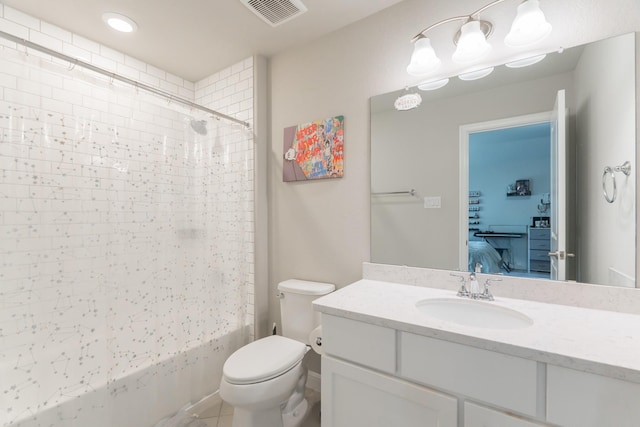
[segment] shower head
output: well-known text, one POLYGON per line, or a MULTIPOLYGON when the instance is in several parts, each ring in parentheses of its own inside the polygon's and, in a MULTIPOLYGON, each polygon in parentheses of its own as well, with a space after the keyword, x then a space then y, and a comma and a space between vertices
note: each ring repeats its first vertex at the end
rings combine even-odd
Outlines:
POLYGON ((194 119, 190 120, 190 124, 193 130, 197 133, 201 135, 207 135, 207 130, 206 126, 207 122, 206 120, 200 120, 198 121, 194 119))

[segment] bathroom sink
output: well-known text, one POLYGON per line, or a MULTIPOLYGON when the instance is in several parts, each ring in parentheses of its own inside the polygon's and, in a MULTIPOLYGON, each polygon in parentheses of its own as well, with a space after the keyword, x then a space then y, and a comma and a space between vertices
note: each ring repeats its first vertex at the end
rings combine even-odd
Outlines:
POLYGON ((533 320, 524 314, 515 310, 496 305, 490 302, 480 301, 459 298, 433 298, 419 301, 415 304, 419 311, 430 317, 455 323, 460 325, 479 328, 496 329, 514 329, 525 328, 533 325, 533 320))

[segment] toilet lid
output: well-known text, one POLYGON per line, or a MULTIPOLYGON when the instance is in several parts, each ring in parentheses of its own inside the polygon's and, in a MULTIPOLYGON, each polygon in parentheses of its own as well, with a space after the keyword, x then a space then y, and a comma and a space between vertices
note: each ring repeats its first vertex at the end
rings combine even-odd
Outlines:
POLYGON ((276 377, 284 373, 301 361, 307 350, 306 345, 300 342, 281 336, 273 335, 253 342, 239 349, 228 358, 223 367, 223 375, 228 382, 234 384, 250 384, 265 381, 276 377))

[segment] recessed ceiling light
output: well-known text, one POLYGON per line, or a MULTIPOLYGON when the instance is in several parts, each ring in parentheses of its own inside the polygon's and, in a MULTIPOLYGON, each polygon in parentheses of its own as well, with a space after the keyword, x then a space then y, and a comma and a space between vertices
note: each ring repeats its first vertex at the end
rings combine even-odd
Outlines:
POLYGON ((102 17, 103 21, 109 25, 112 28, 120 32, 130 33, 136 31, 138 27, 136 23, 131 19, 126 16, 116 13, 109 12, 107 13, 103 13, 102 17))

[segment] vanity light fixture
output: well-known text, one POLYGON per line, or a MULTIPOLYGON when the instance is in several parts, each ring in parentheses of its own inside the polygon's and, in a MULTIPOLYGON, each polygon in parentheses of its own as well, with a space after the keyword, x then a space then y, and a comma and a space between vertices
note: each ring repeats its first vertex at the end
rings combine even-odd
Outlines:
MULTIPOLYGON (((479 60, 490 52, 491 46, 487 40, 493 31, 493 23, 480 19, 480 14, 489 8, 505 1, 506 0, 496 0, 469 15, 453 17, 438 22, 426 28, 412 38, 411 42, 415 44, 410 63, 407 67, 407 72, 413 76, 424 76, 436 70, 441 62, 425 33, 444 24, 455 21, 465 21, 456 35, 453 40, 457 47, 452 57, 453 61, 462 64, 470 64, 479 60)), ((544 15, 539 6, 539 0, 524 0, 518 7, 516 16, 505 39, 505 44, 510 47, 523 47, 538 43, 550 34, 552 27, 546 20, 544 15)))
POLYGON ((440 66, 441 62, 431 45, 430 39, 423 37, 415 41, 415 44, 410 63, 406 71, 411 75, 415 75, 415 76, 427 74, 435 70, 440 66))
POLYGON ((448 85, 449 79, 447 78, 443 79, 433 81, 429 81, 418 84, 418 89, 425 91, 435 90, 444 87, 447 83, 448 85))
POLYGON ((471 63, 485 56, 491 49, 491 45, 487 42, 487 38, 491 31, 492 26, 486 21, 470 20, 461 27, 459 37, 457 41, 457 48, 452 56, 452 60, 457 63, 464 64, 471 63))
POLYGON ((102 20, 113 29, 120 32, 129 33, 136 31, 138 27, 136 23, 130 18, 121 14, 111 12, 107 12, 102 14, 102 20))
POLYGON ((546 54, 538 55, 517 60, 506 63, 505 66, 511 68, 521 68, 533 65, 543 60, 546 56, 546 54))
POLYGON ((510 47, 522 47, 534 44, 544 39, 551 33, 552 27, 547 21, 542 11, 539 6, 539 0, 527 0, 518 6, 516 17, 513 22, 510 31, 505 38, 505 44, 510 47))
POLYGON ((463 73, 457 76, 460 80, 467 81, 477 80, 485 77, 492 73, 494 71, 494 67, 487 67, 489 68, 484 68, 482 69, 464 73, 463 73))

